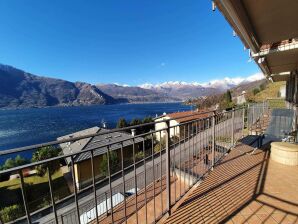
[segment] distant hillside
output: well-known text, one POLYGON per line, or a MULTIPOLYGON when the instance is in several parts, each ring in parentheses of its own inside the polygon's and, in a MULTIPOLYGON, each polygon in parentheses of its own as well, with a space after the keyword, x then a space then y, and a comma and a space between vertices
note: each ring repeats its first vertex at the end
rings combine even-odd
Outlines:
POLYGON ((265 88, 265 89, 261 91, 255 95, 249 96, 251 99, 252 100, 257 102, 261 102, 265 100, 270 99, 278 98, 280 94, 280 88, 286 84, 286 82, 268 82, 268 83, 265 88))
POLYGON ((85 83, 78 82, 74 83, 62 80, 37 76, 9 66, 0 64, 0 108, 22 108, 35 107, 58 106, 86 105, 99 104, 109 104, 118 102, 114 98, 104 93, 95 86, 85 83))
POLYGON ((248 93, 253 91, 253 89, 258 88, 260 88, 261 85, 267 85, 267 84, 269 81, 265 79, 261 79, 261 80, 254 81, 252 82, 248 82, 240 84, 237 86, 233 88, 231 88, 231 91, 233 96, 237 96, 241 94, 244 91, 248 93))
POLYGON ((136 102, 168 102, 181 101, 181 99, 174 97, 172 97, 165 93, 161 93, 156 91, 139 87, 122 86, 114 84, 98 84, 97 87, 107 94, 118 100, 126 100, 131 103, 136 102))
POLYGON ((166 94, 170 96, 174 96, 179 99, 184 101, 184 100, 197 98, 198 97, 212 95, 222 92, 224 90, 220 89, 211 87, 205 87, 201 85, 197 84, 188 83, 182 82, 167 82, 161 84, 155 85, 147 84, 141 85, 142 88, 154 91, 162 94, 166 94))

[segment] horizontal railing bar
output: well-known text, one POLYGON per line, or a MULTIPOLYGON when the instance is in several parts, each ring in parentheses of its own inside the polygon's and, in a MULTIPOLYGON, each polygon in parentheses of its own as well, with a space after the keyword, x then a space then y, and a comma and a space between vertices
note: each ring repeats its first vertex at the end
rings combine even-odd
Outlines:
MULTIPOLYGON (((145 136, 153 134, 159 132, 167 130, 167 128, 163 128, 163 129, 156 130, 141 134, 136 136, 132 136, 124 140, 120 140, 113 143, 108 143, 96 148, 91 148, 84 150, 80 152, 70 153, 66 155, 63 155, 55 157, 41 161, 36 162, 9 169, 1 171, 0 170, 0 174, 3 174, 9 172, 13 172, 19 169, 16 168, 22 169, 31 167, 35 166, 40 165, 46 162, 50 162, 55 160, 62 159, 73 156, 78 155, 89 152, 93 150, 95 151, 95 150, 116 144, 126 141, 131 140, 136 138, 145 136)), ((16 152, 9 151, 9 152, 5 154, 5 151, 0 151, 0 156, 3 155, 8 155, 16 152)), ((200 118, 192 121, 187 123, 191 123, 198 121, 209 119, 210 117, 208 118, 200 118)), ((171 126, 170 128, 173 128, 185 125, 186 124, 187 124, 186 122, 181 124, 171 126)), ((211 127, 207 128, 206 128, 203 130, 202 131, 209 129, 211 127)), ((24 149, 21 151, 30 151, 25 149, 24 149)), ((70 140, 66 141, 69 142, 69 141, 70 140)), ((29 150, 34 150, 32 149, 31 149, 29 150)))

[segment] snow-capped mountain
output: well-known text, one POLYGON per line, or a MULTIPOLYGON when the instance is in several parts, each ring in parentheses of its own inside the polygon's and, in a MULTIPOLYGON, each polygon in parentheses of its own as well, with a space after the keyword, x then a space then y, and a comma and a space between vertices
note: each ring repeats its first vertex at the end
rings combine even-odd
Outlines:
POLYGON ((222 91, 232 88, 238 85, 251 82, 260 80, 264 78, 264 77, 261 73, 257 73, 255 74, 245 78, 241 77, 231 78, 227 77, 221 80, 212 80, 208 82, 205 83, 193 82, 171 81, 155 84, 146 83, 139 86, 140 87, 146 89, 156 90, 171 89, 179 89, 188 87, 189 88, 207 88, 216 89, 222 91))

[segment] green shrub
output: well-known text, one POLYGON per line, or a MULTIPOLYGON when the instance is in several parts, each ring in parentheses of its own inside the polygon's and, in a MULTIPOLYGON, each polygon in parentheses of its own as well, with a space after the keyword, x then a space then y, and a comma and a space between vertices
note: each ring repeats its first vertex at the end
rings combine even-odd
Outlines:
POLYGON ((254 88, 253 91, 254 96, 255 95, 259 93, 260 91, 260 89, 258 88, 254 88))
POLYGON ((17 204, 3 208, 0 212, 0 215, 2 220, 4 223, 12 221, 24 215, 24 211, 23 207, 17 204))
POLYGON ((159 151, 165 149, 166 146, 166 142, 165 138, 161 138, 160 142, 158 141, 157 141, 155 146, 154 147, 154 153, 161 152, 159 151))
MULTIPOLYGON (((109 158, 110 174, 112 174, 118 171, 119 169, 119 159, 117 153, 114 151, 110 151, 109 154, 109 158)), ((104 176, 107 176, 108 174, 108 155, 107 153, 103 155, 102 161, 101 161, 99 166, 101 174, 104 176)))
POLYGON ((142 159, 144 159, 144 152, 142 151, 140 151, 136 153, 135 156, 135 160, 138 161, 142 159))

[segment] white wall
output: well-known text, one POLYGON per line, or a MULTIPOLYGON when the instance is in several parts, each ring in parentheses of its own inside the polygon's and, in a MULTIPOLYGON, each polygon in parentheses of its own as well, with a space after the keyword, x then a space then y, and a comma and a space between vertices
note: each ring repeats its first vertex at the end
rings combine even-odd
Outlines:
MULTIPOLYGON (((155 129, 156 131, 161 130, 167 127, 166 124, 166 122, 162 122, 158 123, 155 123, 155 129)), ((173 137, 174 135, 179 136, 179 127, 172 127, 174 128, 170 128, 170 137, 173 137)), ((158 131, 157 133, 155 133, 156 138, 159 142, 160 141, 160 137, 163 138, 165 135, 165 131, 161 131, 161 136, 158 131)), ((167 116, 163 117, 162 117, 155 120, 155 122, 164 121, 171 119, 167 116)), ((180 124, 175 120, 170 120, 170 127, 180 124)))
POLYGON ((280 96, 281 98, 285 98, 286 96, 286 86, 284 85, 285 86, 281 86, 279 92, 280 92, 280 96))

